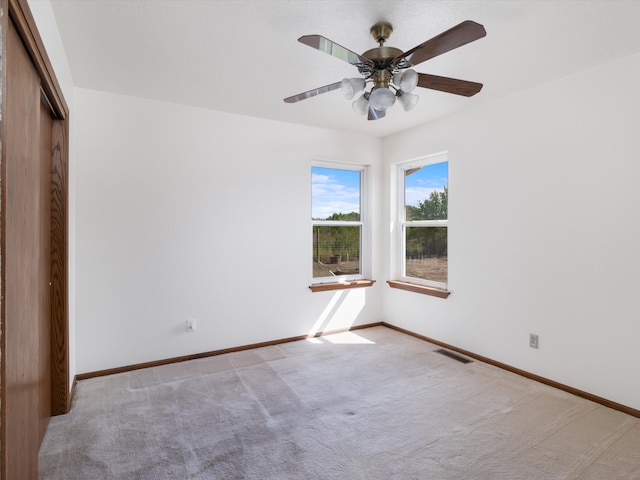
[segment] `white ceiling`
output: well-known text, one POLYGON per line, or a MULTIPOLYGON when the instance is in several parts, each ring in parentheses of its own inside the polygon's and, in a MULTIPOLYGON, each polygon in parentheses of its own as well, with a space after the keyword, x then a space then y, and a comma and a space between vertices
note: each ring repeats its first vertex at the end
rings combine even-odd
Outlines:
POLYGON ((289 122, 355 132, 382 137, 428 121, 640 51, 640 0, 575 1, 379 0, 51 0, 76 86, 80 87, 289 122), (413 111, 406 113, 398 104, 391 108, 384 119, 373 122, 355 114, 339 90, 293 104, 285 104, 282 98, 357 75, 356 67, 297 42, 299 36, 318 33, 360 54, 377 46, 368 31, 378 21, 389 21, 395 30, 386 44, 405 51, 465 20, 473 20, 485 26, 488 36, 416 66, 417 71, 484 83, 484 89, 471 99, 419 88, 420 101, 413 111))

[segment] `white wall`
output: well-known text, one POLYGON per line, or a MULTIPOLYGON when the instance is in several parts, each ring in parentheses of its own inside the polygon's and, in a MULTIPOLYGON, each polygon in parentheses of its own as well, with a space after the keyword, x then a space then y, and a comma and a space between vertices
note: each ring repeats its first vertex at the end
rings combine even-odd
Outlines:
POLYGON ((381 141, 377 139, 92 91, 79 88, 75 90, 77 154, 77 367, 79 373, 208 351, 381 321, 380 282, 370 288, 312 294, 308 288, 311 278, 310 168, 313 159, 371 164, 372 182, 379 185, 381 141), (187 334, 184 322, 190 318, 198 319, 197 332, 187 334))
POLYGON ((75 199, 76 171, 74 142, 75 138, 74 117, 74 84, 69 64, 58 29, 51 4, 49 0, 29 0, 29 6, 61 89, 70 112, 69 155, 69 177, 68 206, 69 210, 68 248, 68 287, 69 328, 69 387, 73 387, 73 380, 76 374, 76 349, 75 326, 76 322, 75 301, 75 209, 75 199))
MULTIPOLYGON (((638 209, 640 205, 640 90, 636 87, 640 73, 640 55, 635 55, 441 120, 385 139, 382 154, 390 175, 393 163, 448 149, 450 158, 449 241, 449 277, 451 296, 445 300, 392 289, 385 289, 384 312, 385 321, 473 352, 638 409, 640 405, 640 385, 638 379, 640 324, 640 230, 638 209), (539 334, 540 349, 528 348, 528 333, 539 334)), ((384 206, 389 204, 393 181, 387 181, 384 206)), ((393 234, 384 243, 392 244, 393 234)))

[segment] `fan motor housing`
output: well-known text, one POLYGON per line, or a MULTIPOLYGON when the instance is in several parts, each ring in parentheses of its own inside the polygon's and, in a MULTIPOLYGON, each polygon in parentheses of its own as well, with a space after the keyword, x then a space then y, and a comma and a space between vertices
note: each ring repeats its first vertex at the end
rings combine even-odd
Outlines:
POLYGON ((404 52, 398 48, 382 46, 366 51, 361 55, 373 61, 376 65, 378 67, 386 68, 392 60, 404 52))

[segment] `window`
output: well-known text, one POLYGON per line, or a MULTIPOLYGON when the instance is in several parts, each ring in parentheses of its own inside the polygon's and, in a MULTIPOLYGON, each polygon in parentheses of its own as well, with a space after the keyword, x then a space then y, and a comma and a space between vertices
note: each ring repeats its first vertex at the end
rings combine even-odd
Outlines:
POLYGON ((448 162, 446 154, 440 154, 417 161, 401 165, 399 174, 401 185, 399 189, 401 195, 399 216, 400 248, 400 276, 403 281, 446 290, 448 278, 448 162))
POLYGON ((314 283, 333 282, 362 279, 362 256, 364 232, 362 197, 364 170, 360 168, 321 166, 312 166, 312 277, 314 283))

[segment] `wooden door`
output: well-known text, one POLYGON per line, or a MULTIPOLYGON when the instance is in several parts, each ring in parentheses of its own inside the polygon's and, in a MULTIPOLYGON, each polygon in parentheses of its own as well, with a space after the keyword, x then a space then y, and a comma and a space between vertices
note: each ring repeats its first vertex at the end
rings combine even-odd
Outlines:
POLYGON ((50 303, 51 227, 51 144, 52 120, 48 106, 41 99, 40 77, 10 20, 7 33, 6 133, 5 178, 6 198, 4 208, 5 315, 4 332, 5 411, 4 424, 5 437, 4 470, 7 479, 37 479, 37 455, 51 412, 51 307, 50 303))
POLYGON ((69 372, 67 267, 68 263, 68 108, 26 0, 0 0, 0 89, 0 480, 29 480, 38 478, 38 450, 51 415, 68 413, 71 397, 69 372))

